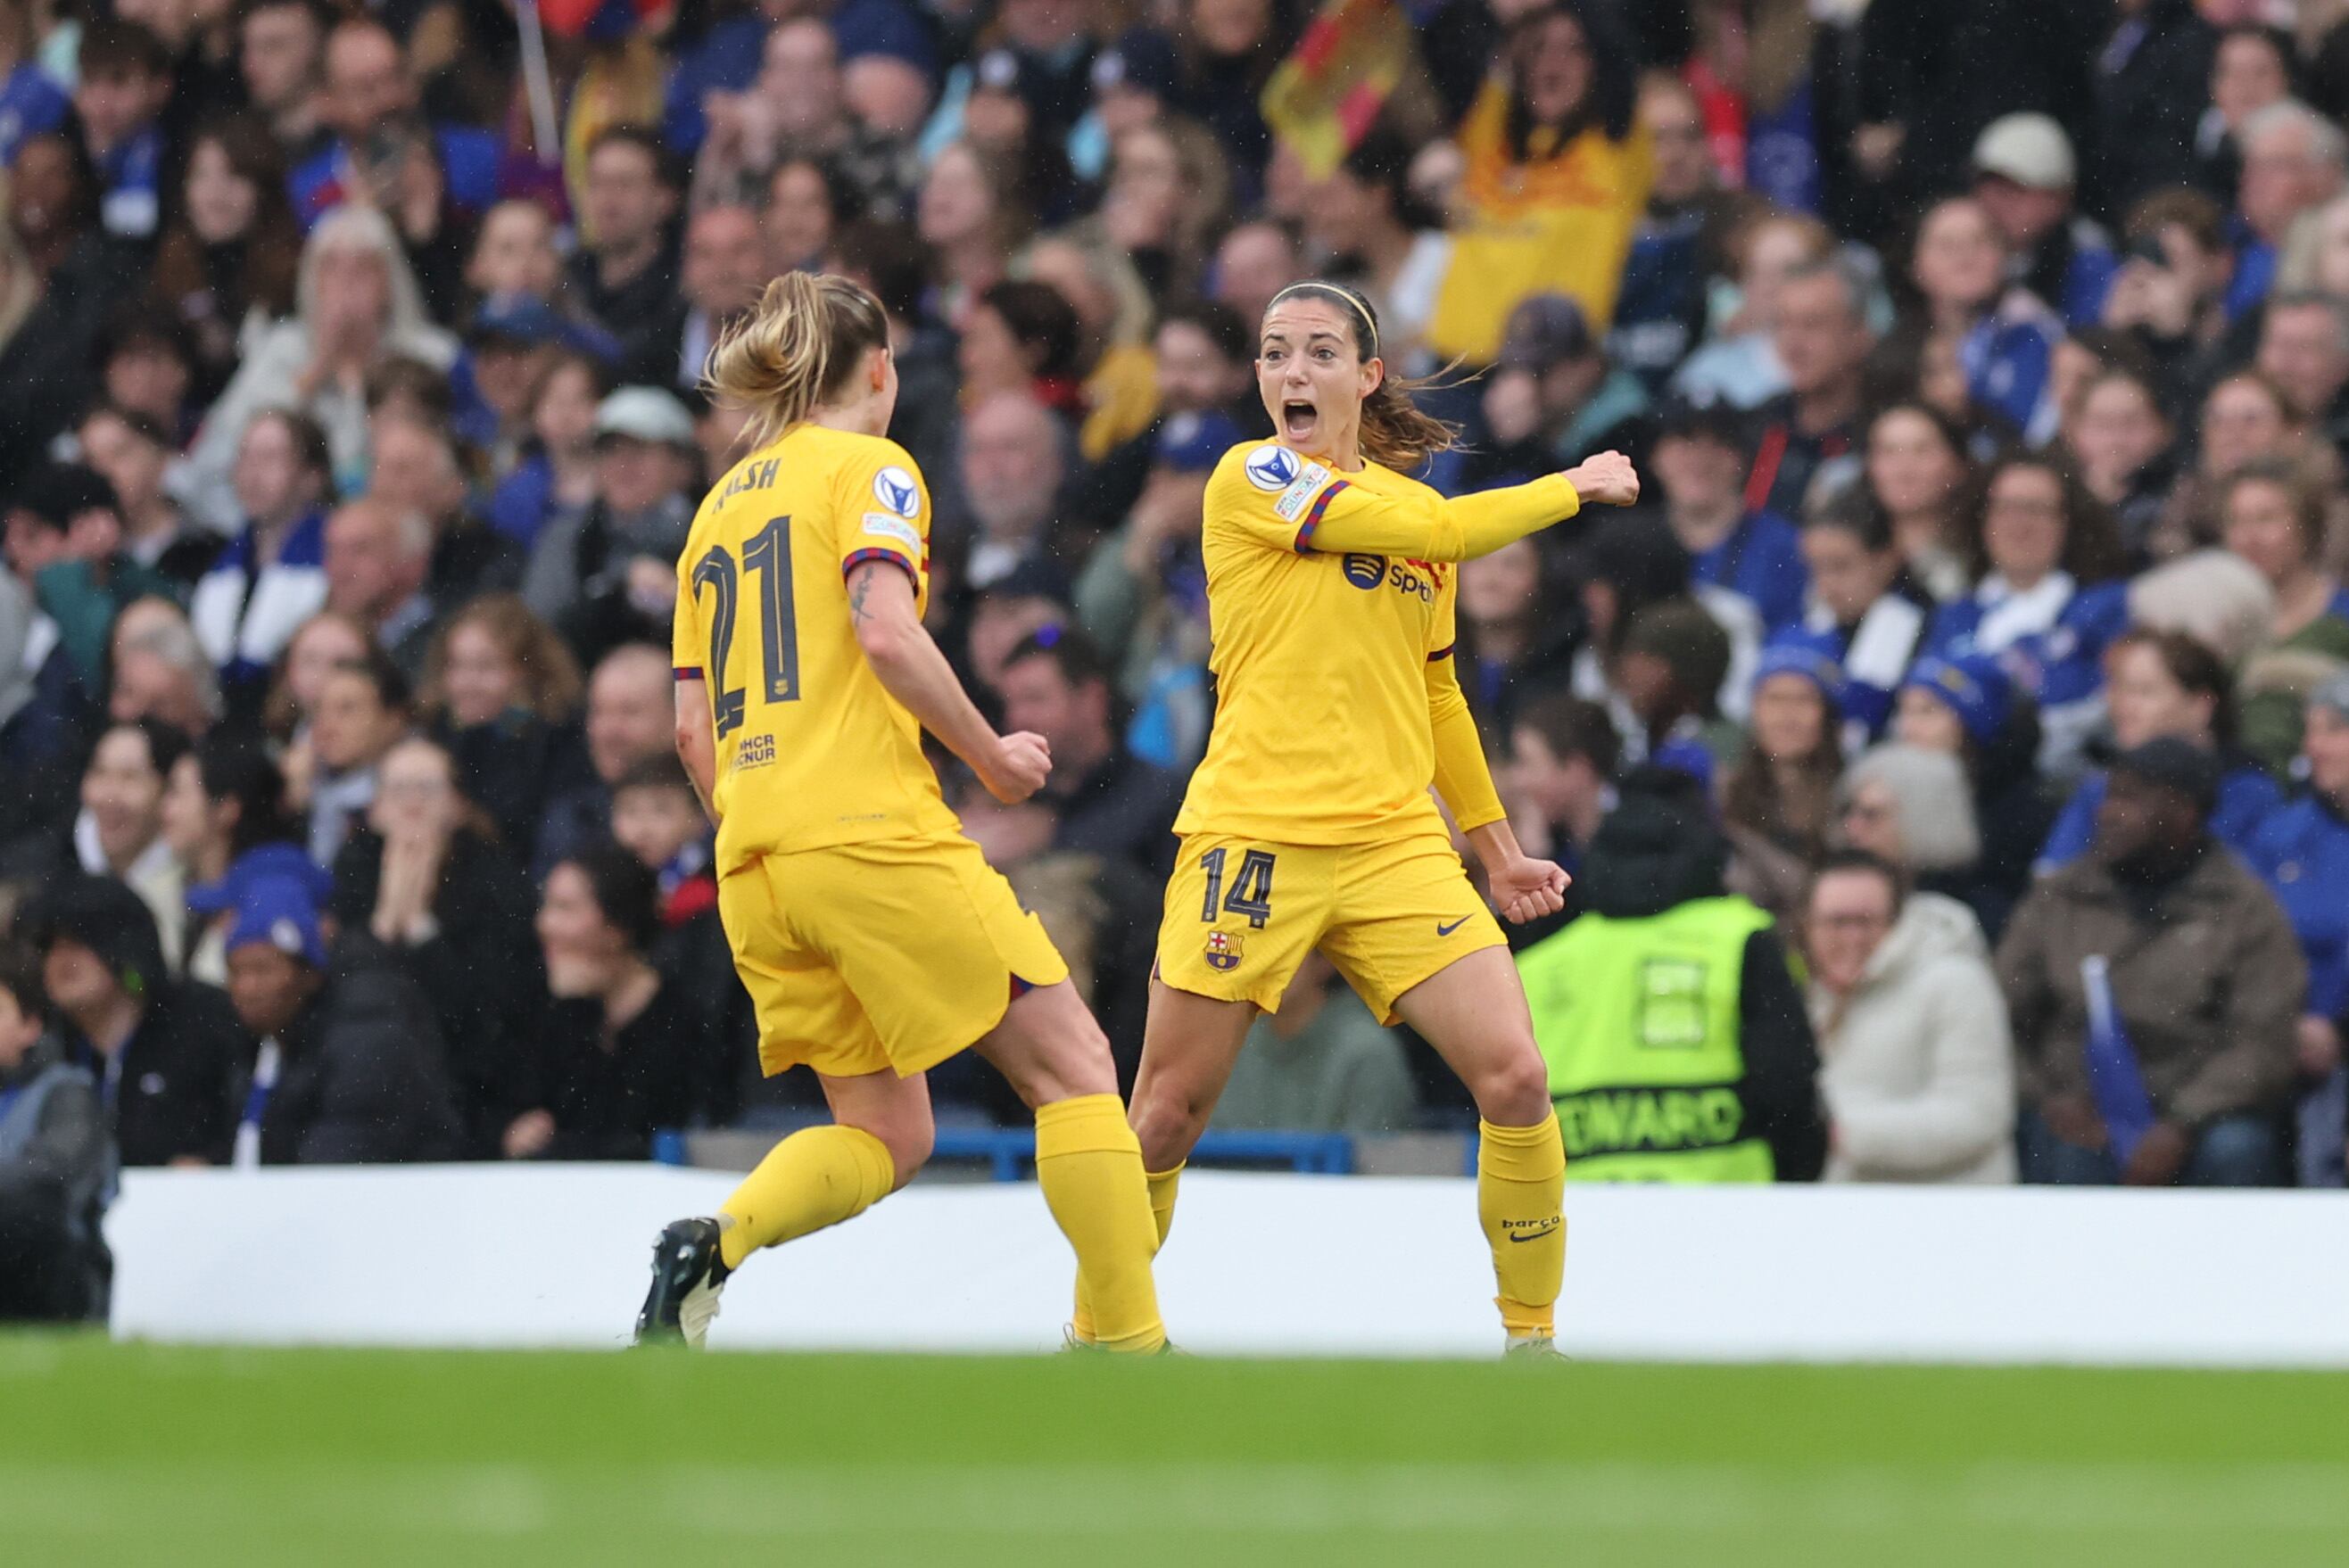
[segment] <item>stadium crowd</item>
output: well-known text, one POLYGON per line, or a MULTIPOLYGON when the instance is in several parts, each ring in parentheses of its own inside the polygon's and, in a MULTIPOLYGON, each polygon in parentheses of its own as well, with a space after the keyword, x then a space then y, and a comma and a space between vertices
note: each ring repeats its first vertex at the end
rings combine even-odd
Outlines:
MULTIPOLYGON (((708 830, 672 748, 668 634, 685 528, 742 428, 697 387, 707 347, 780 271, 823 267, 866 283, 889 310, 903 388, 895 430, 935 487, 935 629, 1005 726, 1048 736, 1056 770, 1042 796, 1006 809, 947 768, 947 799, 1054 934, 1131 1072, 1174 810, 1214 707, 1199 533, 1206 474, 1233 443, 1269 434, 1250 373, 1256 320, 1277 288, 1313 273, 1357 285, 1380 312, 1386 363, 1464 435, 1424 477, 1458 494, 1624 449, 1648 479, 1640 509, 1576 521, 1461 570, 1460 665, 1522 839, 1581 878, 1567 923, 1516 934, 1555 1085, 1622 1086, 1622 1032, 1728 1028, 1727 1081, 1785 1178, 2342 1184, 2349 972, 2349 4, 2320 0, 548 0, 522 15, 494 0, 0 0, 0 779, 1 991, 0 1258, 21 1244, 23 1194, 87 1193, 89 1161, 136 1163, 644 1156, 657 1130, 790 1119, 812 1087, 755 1078, 751 1019, 716 916, 708 830), (1694 910, 1741 944, 1726 978, 1654 989, 1694 910), (1619 1018, 1576 976, 1640 974, 1619 1018)), ((1429 1056, 1312 965, 1257 1031, 1218 1125, 1356 1130, 1464 1124, 1471 1113, 1429 1056)), ((1018 1111, 950 1066, 934 1090, 972 1120, 1018 1111)))

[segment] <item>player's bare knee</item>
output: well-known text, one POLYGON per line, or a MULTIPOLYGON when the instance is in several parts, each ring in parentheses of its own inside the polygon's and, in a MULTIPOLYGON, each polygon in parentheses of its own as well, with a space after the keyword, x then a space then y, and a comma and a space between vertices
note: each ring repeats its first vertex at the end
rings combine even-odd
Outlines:
POLYGON ((1482 1118, 1493 1125, 1524 1127, 1540 1122, 1550 1111, 1547 1064, 1528 1042, 1521 1048, 1502 1053, 1469 1084, 1482 1118))
POLYGON ((1139 1088, 1130 1111, 1130 1119, 1142 1148, 1145 1168, 1152 1171, 1166 1171, 1186 1160, 1205 1127, 1211 1108, 1161 1084, 1145 1092, 1139 1088))

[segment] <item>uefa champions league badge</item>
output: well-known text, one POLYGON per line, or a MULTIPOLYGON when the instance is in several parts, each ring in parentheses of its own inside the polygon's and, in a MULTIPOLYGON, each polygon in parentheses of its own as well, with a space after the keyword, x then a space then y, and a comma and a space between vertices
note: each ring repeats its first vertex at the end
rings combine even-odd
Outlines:
POLYGON ((1300 465, 1297 455, 1276 444, 1268 444, 1259 448, 1247 458, 1245 465, 1247 477, 1256 488, 1268 492, 1278 492, 1288 487, 1298 476, 1300 465))
POLYGON ((1216 930, 1207 935, 1205 949, 1205 959, 1210 967, 1219 972, 1227 972, 1237 967, 1242 958, 1242 944, 1237 936, 1216 930))
POLYGON ((901 467, 891 465, 879 469, 874 476, 873 488, 876 500, 884 506, 902 518, 912 519, 917 515, 920 506, 920 491, 911 474, 901 467))

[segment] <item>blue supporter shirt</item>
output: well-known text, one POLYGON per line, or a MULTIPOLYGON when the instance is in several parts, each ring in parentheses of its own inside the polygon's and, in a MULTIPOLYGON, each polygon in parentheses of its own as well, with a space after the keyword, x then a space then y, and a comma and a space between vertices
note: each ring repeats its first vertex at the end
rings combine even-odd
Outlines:
MULTIPOLYGON (((2282 791, 2265 770, 2254 766, 2236 766, 2224 772, 2209 828, 2212 836, 2234 850, 2248 854, 2249 848, 2283 802, 2282 791)), ((2072 795, 2052 829, 2033 868, 2038 874, 2048 874, 2078 860, 2087 852, 2093 839, 2096 814, 2106 797, 2108 774, 2099 770, 2085 779, 2072 795)))
MULTIPOLYGON (((2042 764, 2073 756, 2099 715, 2104 684, 2103 657, 2106 645, 2129 624, 2126 584, 2111 583, 2070 588, 2052 614, 2025 616, 2023 629, 2012 633, 2000 623, 2008 621, 2011 595, 2001 595, 1994 580, 1972 595, 1944 604, 1936 612, 1920 653, 1952 659, 1976 655, 1994 656, 2019 687, 2038 703, 2047 739, 2042 764)), ((2028 594, 2049 593, 2059 579, 2048 579, 2028 594)))
MULTIPOLYGON (((491 133, 465 127, 443 125, 432 129, 450 202, 462 212, 478 216, 496 202, 499 189, 500 143, 491 133)), ((339 139, 296 168, 288 178, 289 199, 305 232, 325 214, 342 204, 347 198, 348 147, 339 139)))
POLYGON ((550 459, 543 453, 534 453, 522 461, 496 487, 487 506, 488 520, 495 531, 512 540, 525 551, 531 549, 553 510, 554 499, 554 475, 550 459))
POLYGON ((2247 863, 2262 878, 2282 905, 2303 949, 2310 972, 2306 1012, 2338 1020, 2349 1010, 2349 825, 2327 801, 2312 792, 2284 804, 2271 813, 2242 852, 2247 863))
POLYGON ((163 144, 160 129, 150 124, 97 161, 102 192, 100 207, 102 225, 108 233, 123 239, 146 240, 155 235, 160 222, 160 192, 163 144))
POLYGON ((2005 417, 2033 447, 2044 445, 2056 435, 2061 415, 2053 397, 2052 372, 2054 349, 2065 335, 2064 324, 2035 296, 2021 289, 2013 290, 1959 342, 1959 356, 1971 397, 1979 404, 2005 417))
POLYGON ((2095 326, 2101 322, 2103 311, 2119 267, 2118 258, 2109 248, 2100 245, 2081 245, 2075 250, 2062 284, 2063 299, 2057 303, 2065 324, 2075 331, 2095 326))
POLYGON ((1766 634, 1775 634, 1801 621, 1809 584, 1807 568, 1799 551, 1799 531, 1776 511, 1762 511, 1747 512, 1723 541, 1694 558, 1692 580, 1737 593, 1754 604, 1766 634))

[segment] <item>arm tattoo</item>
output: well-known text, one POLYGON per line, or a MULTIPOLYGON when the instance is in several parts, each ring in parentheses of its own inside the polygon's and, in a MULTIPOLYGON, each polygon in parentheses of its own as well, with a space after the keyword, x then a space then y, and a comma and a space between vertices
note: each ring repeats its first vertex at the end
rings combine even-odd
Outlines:
POLYGON ((851 588, 850 602, 853 622, 861 624, 867 617, 865 601, 872 583, 874 568, 869 564, 861 568, 856 573, 851 588))

